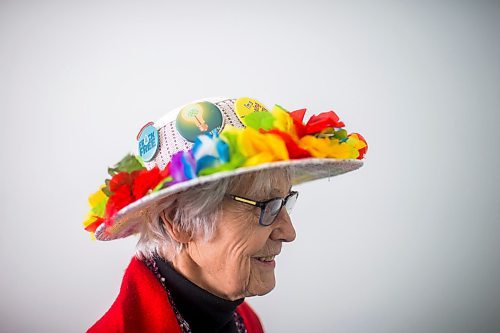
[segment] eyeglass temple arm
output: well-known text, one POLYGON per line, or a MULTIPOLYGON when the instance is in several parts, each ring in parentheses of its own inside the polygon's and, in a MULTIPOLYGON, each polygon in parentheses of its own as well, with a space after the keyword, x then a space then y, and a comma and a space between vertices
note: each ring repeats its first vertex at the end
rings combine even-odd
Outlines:
POLYGON ((262 207, 263 205, 263 203, 252 200, 245 198, 229 194, 229 196, 235 200, 236 201, 251 205, 259 207, 262 207))

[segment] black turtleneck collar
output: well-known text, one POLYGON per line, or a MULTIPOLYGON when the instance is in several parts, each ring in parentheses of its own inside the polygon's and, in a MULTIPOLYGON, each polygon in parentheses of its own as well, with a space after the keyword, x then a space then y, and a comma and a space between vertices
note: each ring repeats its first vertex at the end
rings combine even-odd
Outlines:
POLYGON ((182 316, 188 323, 193 333, 202 332, 211 332, 230 333, 237 332, 234 316, 234 312, 237 306, 244 302, 244 298, 233 301, 227 300, 214 295, 194 284, 179 273, 172 267, 171 263, 160 258, 156 257, 155 261, 158 267, 160 273, 165 279, 165 283, 178 310, 182 316))

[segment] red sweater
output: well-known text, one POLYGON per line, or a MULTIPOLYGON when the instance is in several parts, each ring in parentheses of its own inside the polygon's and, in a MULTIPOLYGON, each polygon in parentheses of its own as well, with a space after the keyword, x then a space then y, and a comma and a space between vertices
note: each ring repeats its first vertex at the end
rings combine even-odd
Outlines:
MULTIPOLYGON (((176 317, 168 298, 167 294, 158 280, 142 261, 133 257, 124 275, 119 295, 111 307, 87 332, 90 333, 140 333, 144 332, 151 333, 182 333, 177 321, 176 317)), ((264 333, 261 324, 257 316, 247 303, 243 302, 236 310, 243 320, 248 333, 264 333)))

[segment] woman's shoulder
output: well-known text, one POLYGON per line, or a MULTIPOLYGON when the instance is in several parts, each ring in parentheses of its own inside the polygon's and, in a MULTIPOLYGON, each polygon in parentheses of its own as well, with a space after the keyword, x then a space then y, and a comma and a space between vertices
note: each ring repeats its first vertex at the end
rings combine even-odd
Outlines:
POLYGON ((116 332, 124 333, 151 332, 176 332, 181 333, 180 328, 167 296, 162 286, 145 264, 140 260, 134 257, 127 268, 124 275, 118 296, 110 308, 87 332, 92 333, 96 333, 105 332, 109 333, 116 332))

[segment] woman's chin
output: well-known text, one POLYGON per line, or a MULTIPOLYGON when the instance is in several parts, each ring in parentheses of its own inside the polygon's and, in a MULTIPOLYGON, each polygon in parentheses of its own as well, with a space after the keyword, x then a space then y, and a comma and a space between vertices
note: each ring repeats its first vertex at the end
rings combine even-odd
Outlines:
POLYGON ((274 289, 276 282, 275 278, 274 269, 270 269, 266 268, 262 269, 257 268, 254 271, 258 277, 251 280, 255 281, 249 286, 248 291, 246 296, 262 296, 268 293, 274 289))
POLYGON ((267 288, 265 288, 257 294, 257 296, 261 296, 265 295, 269 293, 274 289, 275 285, 273 282, 273 285, 267 288))

